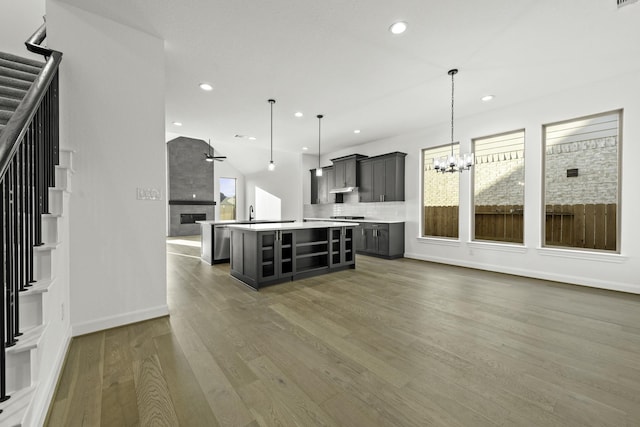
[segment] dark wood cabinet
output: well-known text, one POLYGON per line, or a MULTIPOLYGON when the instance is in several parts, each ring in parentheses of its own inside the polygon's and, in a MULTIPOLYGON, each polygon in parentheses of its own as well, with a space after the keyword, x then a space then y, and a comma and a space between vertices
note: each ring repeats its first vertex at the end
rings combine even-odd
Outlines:
POLYGON ((258 233, 258 280, 262 282, 281 279, 293 276, 295 258, 293 240, 293 232, 289 231, 269 231, 258 233))
POLYGON ((359 162, 359 194, 361 202, 378 202, 401 201, 405 201, 404 182, 404 162, 406 154, 397 152, 387 154, 364 159, 359 162))
POLYGON ((404 223, 361 223, 354 232, 355 234, 355 245, 357 253, 382 257, 387 258, 396 258, 403 257, 404 251, 404 223))
POLYGON ((306 227, 288 230, 272 230, 258 231, 231 227, 231 274, 256 290, 265 286, 350 268, 355 268, 355 251, 353 245, 354 225, 335 227, 306 227))
POLYGON ((356 187, 359 185, 358 174, 358 161, 367 157, 359 154, 358 154, 351 155, 333 159, 331 159, 334 168, 335 182, 335 188, 356 187))
POLYGON ((332 166, 322 168, 323 173, 322 176, 316 176, 316 169, 310 170, 311 176, 311 204, 321 204, 332 203, 334 200, 334 195, 329 192, 335 187, 334 167, 332 166))
POLYGON ((355 263, 354 231, 353 227, 337 227, 329 229, 330 242, 329 243, 330 252, 329 256, 330 268, 350 265, 355 263))

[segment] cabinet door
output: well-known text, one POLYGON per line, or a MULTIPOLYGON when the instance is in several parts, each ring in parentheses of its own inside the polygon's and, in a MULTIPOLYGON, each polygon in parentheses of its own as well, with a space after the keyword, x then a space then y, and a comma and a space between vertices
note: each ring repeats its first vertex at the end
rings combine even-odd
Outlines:
POLYGON ((319 203, 319 199, 318 186, 319 185, 318 178, 316 175, 316 169, 314 169, 310 171, 311 175, 311 180, 310 203, 313 204, 317 204, 319 203))
POLYGON ((373 166, 372 162, 368 162, 362 161, 360 164, 360 171, 359 196, 361 202, 370 202, 374 201, 373 190, 373 166))
POLYGON ((262 232, 258 233, 258 282, 266 281, 268 280, 277 278, 278 271, 277 270, 277 249, 276 234, 273 230, 269 232, 262 232))
POLYGON ((357 163, 356 159, 351 159, 344 162, 345 169, 344 174, 345 187, 356 187, 358 183, 357 180, 357 163))
POLYGON ((328 192, 327 187, 327 176, 326 172, 323 167, 323 175, 319 177, 317 177, 317 181, 318 185, 317 184, 318 192, 318 203, 323 204, 327 203, 328 198, 327 197, 328 192))
POLYGON ((380 255, 389 256, 389 230, 387 224, 381 224, 376 227, 375 232, 377 243, 377 249, 376 253, 380 255))
POLYGON ((354 229, 354 236, 355 250, 358 251, 364 251, 366 247, 365 238, 365 234, 363 225, 360 225, 354 229))
POLYGON ((378 252, 378 244, 376 234, 376 229, 371 226, 366 226, 364 229, 365 246, 364 251, 370 253, 374 254, 378 252))
POLYGON ((341 188, 347 186, 345 179, 346 161, 337 161, 333 163, 334 167, 335 183, 335 188, 341 188))
POLYGON ((334 203, 335 199, 335 194, 329 192, 336 187, 335 180, 335 173, 333 167, 329 167, 327 168, 323 168, 323 175, 326 175, 326 199, 325 203, 334 203))
POLYGON ((386 163, 385 159, 378 159, 373 162, 373 202, 380 202, 384 201, 385 192, 386 188, 386 163))
POLYGON ((392 156, 384 159, 385 180, 384 187, 384 193, 383 201, 395 201, 399 200, 397 197, 396 185, 397 183, 396 175, 397 165, 396 166, 397 160, 396 156, 392 156))
POLYGON ((276 243, 277 253, 276 262, 279 270, 277 271, 278 277, 288 277, 292 276, 295 269, 294 267, 295 257, 294 232, 290 231, 279 231, 277 234, 277 245, 276 243))

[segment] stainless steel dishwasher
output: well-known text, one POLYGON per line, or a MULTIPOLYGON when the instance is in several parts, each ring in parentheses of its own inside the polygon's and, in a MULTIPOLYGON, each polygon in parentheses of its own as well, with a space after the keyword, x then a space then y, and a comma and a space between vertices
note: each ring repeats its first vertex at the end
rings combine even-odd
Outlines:
POLYGON ((213 261, 214 263, 226 261, 230 260, 230 236, 231 230, 225 225, 216 225, 214 228, 214 234, 213 238, 214 242, 213 249, 213 261))

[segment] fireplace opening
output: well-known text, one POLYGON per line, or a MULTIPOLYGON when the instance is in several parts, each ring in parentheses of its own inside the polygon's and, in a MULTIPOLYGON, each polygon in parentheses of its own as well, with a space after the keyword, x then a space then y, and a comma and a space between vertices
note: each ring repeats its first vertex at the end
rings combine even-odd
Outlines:
POLYGON ((206 214, 204 213, 183 213, 185 214, 180 214, 180 224, 195 224, 197 220, 198 221, 202 221, 206 220, 206 214))

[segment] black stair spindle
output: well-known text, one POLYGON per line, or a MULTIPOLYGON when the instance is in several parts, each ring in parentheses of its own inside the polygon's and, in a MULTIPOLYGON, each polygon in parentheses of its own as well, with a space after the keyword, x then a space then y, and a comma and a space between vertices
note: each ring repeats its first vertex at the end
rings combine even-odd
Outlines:
POLYGON ((6 271, 5 280, 5 289, 6 293, 5 300, 6 307, 5 314, 5 346, 10 347, 16 344, 14 324, 14 282, 14 257, 13 250, 14 244, 13 233, 14 229, 13 218, 13 196, 12 191, 13 165, 10 164, 6 174, 4 183, 5 213, 5 219, 6 251, 7 257, 5 261, 5 267, 6 271))
MULTIPOLYGON (((2 289, 3 295, 6 295, 7 288, 6 275, 6 242, 5 221, 7 217, 6 213, 6 207, 4 193, 4 181, 3 179, 0 188, 1 193, 0 202, 0 214, 2 214, 2 221, 0 221, 0 276, 3 288, 2 289)), ((9 397, 6 393, 6 360, 5 349, 6 337, 5 320, 6 308, 4 302, 0 306, 0 372, 2 379, 0 382, 0 402, 7 400, 9 397)))
POLYGON ((18 156, 13 158, 12 167, 12 192, 11 196, 12 210, 12 270, 13 274, 12 281, 13 288, 12 297, 12 308, 13 320, 12 324, 13 330, 13 336, 17 337, 22 335, 19 328, 19 311, 18 294, 20 291, 20 281, 19 258, 20 251, 19 248, 19 231, 18 229, 19 217, 18 183, 18 156))

